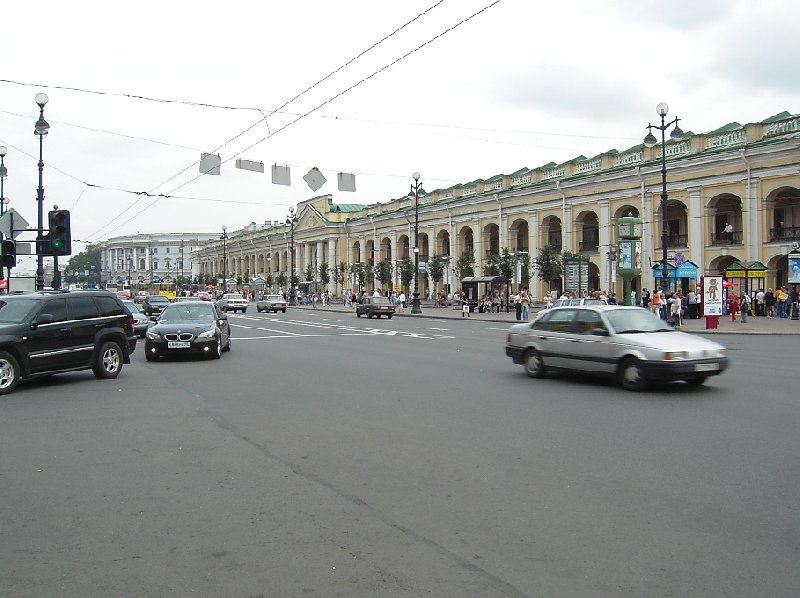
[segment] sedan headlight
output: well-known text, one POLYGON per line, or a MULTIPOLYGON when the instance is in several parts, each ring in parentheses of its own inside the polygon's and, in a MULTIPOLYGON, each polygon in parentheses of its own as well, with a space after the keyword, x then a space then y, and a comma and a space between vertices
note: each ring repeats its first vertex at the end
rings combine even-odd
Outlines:
POLYGON ((663 360, 668 361, 681 361, 685 360, 689 358, 688 352, 684 351, 674 351, 670 352, 665 352, 663 355, 663 360))
POLYGON ((153 330, 148 330, 146 333, 146 338, 152 340, 158 340, 161 338, 160 337, 159 333, 153 330))
POLYGON ((197 335, 197 338, 201 338, 205 339, 214 337, 216 332, 215 329, 210 329, 197 335))

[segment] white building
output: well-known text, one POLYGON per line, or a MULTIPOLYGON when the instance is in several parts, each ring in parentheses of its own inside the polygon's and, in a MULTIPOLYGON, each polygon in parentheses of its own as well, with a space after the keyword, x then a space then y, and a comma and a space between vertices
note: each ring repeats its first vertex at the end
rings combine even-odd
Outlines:
POLYGON ((198 243, 219 238, 219 233, 157 233, 153 234, 140 234, 116 237, 100 243, 101 251, 101 268, 100 279, 102 284, 119 285, 128 283, 137 284, 184 281, 187 285, 197 274, 197 267, 192 258, 192 250, 198 243))

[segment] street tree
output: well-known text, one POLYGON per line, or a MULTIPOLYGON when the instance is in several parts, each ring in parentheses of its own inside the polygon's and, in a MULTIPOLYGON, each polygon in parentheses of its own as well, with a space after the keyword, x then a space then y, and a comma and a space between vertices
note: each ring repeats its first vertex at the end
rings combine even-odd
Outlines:
POLYGON ((402 259, 399 264, 400 275, 402 287, 409 289, 409 293, 411 291, 410 286, 414 276, 414 263, 410 258, 402 259))
POLYGON ((539 254, 534 261, 536 267, 538 279, 547 282, 551 290, 554 281, 560 278, 563 274, 563 266, 559 252, 555 248, 550 245, 545 245, 541 250, 539 254))
POLYGON ((464 278, 474 276, 475 256, 473 248, 467 248, 460 254, 455 263, 454 270, 459 281, 464 278))
POLYGON ((376 267, 376 276, 380 283, 382 288, 385 289, 390 290, 390 286, 392 281, 392 263, 390 259, 386 258, 378 263, 376 267))

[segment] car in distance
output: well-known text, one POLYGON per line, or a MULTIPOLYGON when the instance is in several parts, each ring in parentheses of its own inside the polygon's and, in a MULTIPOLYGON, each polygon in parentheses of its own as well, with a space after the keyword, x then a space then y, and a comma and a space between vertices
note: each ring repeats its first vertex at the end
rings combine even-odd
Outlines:
POLYGON ((523 365, 527 374, 535 379, 544 376, 548 370, 564 370, 608 375, 615 378, 623 389, 635 391, 642 390, 650 383, 682 380, 692 385, 702 385, 708 377, 721 374, 728 366, 726 350, 722 345, 701 337, 680 332, 646 310, 637 307, 588 305, 550 309, 533 322, 513 325, 507 335, 505 353, 517 364, 523 365))
POLYGON ((203 291, 199 292, 198 292, 196 296, 202 300, 205 301, 212 301, 212 298, 210 293, 203 291))
POLYGON ((556 300, 552 307, 580 306, 581 305, 607 305, 607 300, 599 298, 574 298, 564 297, 556 300))
POLYGON ((241 313, 245 313, 248 306, 248 302, 241 294, 235 293, 225 293, 215 304, 224 312, 233 311, 231 312, 241 311, 241 313))
POLYGON ((203 354, 219 360, 222 351, 230 351, 232 343, 227 315, 221 312, 213 303, 201 301, 195 302, 182 302, 170 304, 161 314, 156 323, 147 330, 145 344, 145 356, 148 361, 156 361, 160 356, 172 355, 203 354))
POLYGON ((256 306, 258 312, 262 312, 267 311, 275 313, 279 310, 286 314, 287 308, 287 303, 283 296, 279 294, 271 294, 263 297, 257 301, 256 306))
POLYGON ((97 378, 113 379, 119 375, 124 364, 130 363, 130 355, 135 351, 137 340, 135 335, 133 318, 116 294, 106 291, 67 291, 63 292, 40 292, 0 297, 0 395, 9 394, 22 380, 65 372, 92 369, 97 378))
POLYGON ((134 299, 134 301, 139 304, 143 303, 145 299, 150 295, 147 291, 139 291, 135 294, 134 299))
POLYGON ((144 339, 149 324, 149 320, 140 307, 133 300, 123 300, 123 303, 130 312, 134 320, 134 332, 139 338, 144 339))
POLYGON ((202 301, 204 300, 200 297, 196 296, 177 296, 173 302, 179 303, 180 302, 195 302, 202 301))
POLYGON ((171 303, 166 296, 158 295, 148 295, 142 304, 145 315, 149 317, 158 315, 171 303))
POLYGON ((379 318, 383 315, 386 315, 388 319, 392 318, 395 312, 395 307, 387 297, 364 296, 360 304, 357 305, 356 310, 357 318, 367 314, 368 319, 374 316, 379 318))

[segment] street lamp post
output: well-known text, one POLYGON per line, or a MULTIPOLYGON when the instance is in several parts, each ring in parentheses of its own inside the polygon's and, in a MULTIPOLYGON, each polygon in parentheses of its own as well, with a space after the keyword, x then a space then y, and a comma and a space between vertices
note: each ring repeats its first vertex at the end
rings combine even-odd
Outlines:
MULTIPOLYGON (((34 132, 39 138, 38 184, 37 193, 38 214, 37 241, 43 237, 43 206, 44 200, 43 177, 43 137, 47 135, 50 127, 43 115, 44 111, 44 106, 49 102, 49 97, 44 93, 39 93, 35 95, 35 100, 40 109, 40 113, 39 118, 35 124, 34 132)), ((43 256, 40 252, 39 244, 37 242, 37 271, 36 288, 40 291, 44 289, 44 277, 43 256)))
POLYGON ((179 247, 180 253, 180 284, 182 288, 185 284, 184 279, 184 246, 185 248, 184 240, 182 239, 179 247))
POLYGON ((227 227, 223 225, 222 230, 223 232, 220 238, 223 242, 223 292, 227 292, 227 241, 228 237, 227 232, 227 227))
POLYGON ((424 196, 426 193, 422 187, 422 183, 419 181, 420 177, 420 172, 414 172, 412 176, 414 180, 408 196, 413 197, 415 201, 414 248, 413 248, 415 259, 414 288, 412 295, 412 308, 410 313, 415 314, 422 314, 419 297, 419 247, 418 212, 418 201, 420 196, 424 196))
POLYGON ((661 118, 661 125, 648 124, 648 133, 645 137, 643 142, 646 147, 651 148, 655 146, 658 141, 652 133, 653 128, 661 131, 661 167, 662 182, 661 205, 662 227, 662 266, 661 289, 665 294, 668 290, 668 258, 667 243, 669 234, 667 216, 667 180, 665 136, 665 130, 674 124, 675 126, 671 132, 670 139, 676 142, 683 140, 684 134, 677 124, 680 119, 676 117, 671 122, 665 122, 665 118, 668 112, 668 105, 661 101, 656 109, 661 118))
MULTIPOLYGON (((4 158, 7 154, 7 150, 6 146, 0 146, 0 217, 5 213, 5 207, 8 202, 7 198, 4 195, 4 180, 7 175, 7 169, 4 164, 4 158)), ((0 280, 4 280, 4 274, 3 269, 0 265, 0 280)), ((3 237, 2 233, 0 233, 0 241, 2 241, 3 237)), ((10 269, 9 271, 9 278, 10 276, 10 269)))
POLYGON ((292 206, 285 223, 290 226, 290 268, 289 277, 290 291, 288 305, 296 305, 295 278, 294 271, 295 273, 294 237, 295 226, 299 219, 295 216, 294 207, 292 206))

